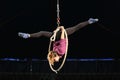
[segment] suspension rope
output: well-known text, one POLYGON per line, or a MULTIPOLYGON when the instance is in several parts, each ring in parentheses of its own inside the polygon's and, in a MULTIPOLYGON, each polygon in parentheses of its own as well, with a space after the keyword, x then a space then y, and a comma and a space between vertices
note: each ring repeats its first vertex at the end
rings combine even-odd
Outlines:
POLYGON ((57 25, 59 28, 60 24, 60 13, 59 4, 59 0, 57 0, 57 25))
MULTIPOLYGON (((50 41, 48 51, 48 55, 49 55, 50 50, 51 52, 51 48, 52 42, 54 42, 56 39, 56 35, 57 33, 60 29, 59 25, 60 27, 60 16, 59 12, 60 14, 59 4, 59 0, 57 0, 57 26, 56 30, 54 30, 53 34, 50 38, 50 41)), ((48 60, 50 68, 51 68, 51 70, 57 74, 58 72, 63 66, 66 60, 68 49, 68 36, 66 30, 64 28, 64 32, 66 39, 66 49, 63 60, 60 66, 56 69, 54 69, 52 65, 49 60, 48 60)), ((46 56, 48 57, 50 56, 48 56, 46 56)))

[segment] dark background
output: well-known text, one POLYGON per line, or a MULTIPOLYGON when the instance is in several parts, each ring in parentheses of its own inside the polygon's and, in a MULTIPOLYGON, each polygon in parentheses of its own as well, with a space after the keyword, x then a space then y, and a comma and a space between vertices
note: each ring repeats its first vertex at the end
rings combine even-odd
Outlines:
MULTIPOLYGON (((69 43, 68 58, 107 58, 105 57, 119 58, 120 50, 119 52, 120 42, 120 26, 119 22, 120 16, 120 4, 119 6, 120 1, 118 0, 66 0, 60 0, 60 11, 61 25, 65 26, 66 28, 69 27, 73 26, 79 23, 80 22, 88 20, 91 17, 100 19, 99 20, 99 22, 94 24, 89 25, 76 32, 76 33, 70 36, 69 37, 69 43)), ((3 0, 5 1, 0 1, 0 57, 6 57, 25 58, 27 57, 32 58, 39 58, 46 59, 47 51, 48 51, 49 39, 44 37, 38 38, 25 39, 18 37, 17 33, 19 32, 32 33, 37 32, 42 30, 49 31, 53 31, 56 27, 56 0, 3 0)))

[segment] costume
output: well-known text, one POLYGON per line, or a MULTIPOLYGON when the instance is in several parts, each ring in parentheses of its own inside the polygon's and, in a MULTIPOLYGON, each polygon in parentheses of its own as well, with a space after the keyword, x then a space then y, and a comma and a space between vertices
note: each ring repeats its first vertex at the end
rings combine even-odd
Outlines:
POLYGON ((65 54, 66 48, 66 39, 60 39, 59 41, 55 41, 53 44, 53 51, 58 52, 56 53, 60 56, 63 56, 65 54))

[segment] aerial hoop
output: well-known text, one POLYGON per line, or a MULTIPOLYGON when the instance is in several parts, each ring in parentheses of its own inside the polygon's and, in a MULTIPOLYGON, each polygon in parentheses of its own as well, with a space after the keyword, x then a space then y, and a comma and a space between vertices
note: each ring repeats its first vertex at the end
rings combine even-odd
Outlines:
MULTIPOLYGON (((48 59, 49 65, 52 71, 56 73, 57 74, 59 70, 60 72, 60 70, 63 66, 66 60, 68 49, 68 36, 66 30, 64 28, 64 31, 66 39, 66 49, 63 60, 60 66, 56 69, 55 70, 49 61, 48 59)), ((54 33, 50 39, 49 47, 48 52, 48 54, 51 50, 51 45, 54 40, 55 42, 57 32, 61 29, 59 29, 57 28, 54 32, 54 33)))
MULTIPOLYGON (((48 50, 48 56, 49 54, 50 50, 51 51, 52 42, 56 40, 56 36, 58 31, 60 30, 59 25, 60 27, 60 16, 59 12, 60 14, 59 4, 59 0, 57 0, 57 26, 56 30, 54 30, 53 34, 50 38, 50 41, 48 50)), ((52 65, 49 60, 48 60, 50 68, 51 68, 51 70, 57 74, 58 72, 63 66, 66 60, 68 49, 68 36, 66 30, 64 28, 64 32, 66 40, 66 48, 65 52, 62 63, 61 64, 57 69, 54 69, 52 65)), ((49 56, 46 57, 48 58, 49 56)))

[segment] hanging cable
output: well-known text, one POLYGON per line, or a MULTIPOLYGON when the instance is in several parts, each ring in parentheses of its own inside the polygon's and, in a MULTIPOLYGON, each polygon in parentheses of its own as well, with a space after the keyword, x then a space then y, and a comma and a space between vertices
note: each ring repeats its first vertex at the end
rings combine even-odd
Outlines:
POLYGON ((60 13, 59 4, 59 0, 57 0, 57 25, 59 28, 60 24, 60 13))
MULTIPOLYGON (((50 38, 50 42, 49 45, 47 58, 49 59, 49 53, 51 50, 51 49, 53 42, 55 42, 58 30, 59 32, 60 30, 60 26, 59 28, 60 24, 60 16, 59 12, 60 14, 59 4, 59 0, 57 0, 57 26, 56 30, 54 30, 53 34, 50 38)), ((49 60, 48 60, 50 68, 51 68, 51 70, 57 74, 59 72, 57 71, 61 71, 60 70, 63 66, 66 60, 68 49, 68 36, 66 30, 64 28, 64 34, 66 38, 66 49, 65 54, 63 58, 63 60, 60 66, 56 69, 54 69, 52 65, 49 60)))

